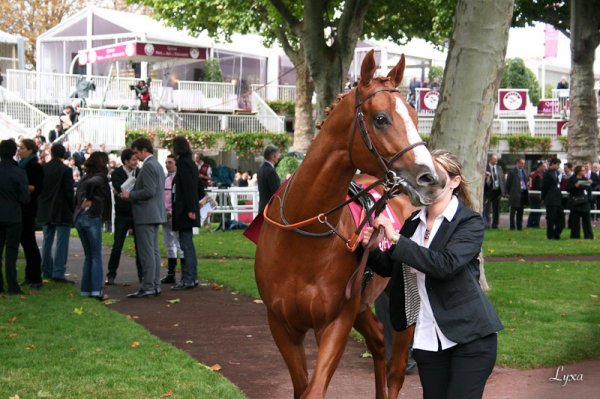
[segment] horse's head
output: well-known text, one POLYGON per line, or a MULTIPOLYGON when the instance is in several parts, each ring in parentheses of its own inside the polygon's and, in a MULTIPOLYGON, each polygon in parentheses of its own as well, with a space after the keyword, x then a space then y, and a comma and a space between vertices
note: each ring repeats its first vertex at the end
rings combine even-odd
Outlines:
POLYGON ((430 153, 425 146, 417 130, 417 113, 404 99, 397 89, 402 80, 405 66, 405 59, 403 55, 398 63, 389 73, 387 77, 373 78, 376 68, 373 51, 369 51, 362 64, 360 81, 352 95, 355 104, 356 122, 353 130, 350 148, 350 157, 355 166, 367 173, 380 177, 393 172, 398 176, 402 189, 409 197, 414 206, 428 205, 440 194, 445 184, 444 178, 437 173, 430 153))

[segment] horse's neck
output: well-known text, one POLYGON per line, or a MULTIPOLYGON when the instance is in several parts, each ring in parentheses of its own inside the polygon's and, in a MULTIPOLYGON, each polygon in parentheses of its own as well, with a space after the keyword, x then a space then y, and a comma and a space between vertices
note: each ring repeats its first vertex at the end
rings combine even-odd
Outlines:
POLYGON ((314 151, 310 151, 291 180, 285 201, 285 215, 291 221, 296 221, 304 218, 308 218, 327 211, 344 202, 350 182, 355 172, 355 168, 350 164, 347 151, 337 148, 329 151, 321 150, 322 145, 314 151))

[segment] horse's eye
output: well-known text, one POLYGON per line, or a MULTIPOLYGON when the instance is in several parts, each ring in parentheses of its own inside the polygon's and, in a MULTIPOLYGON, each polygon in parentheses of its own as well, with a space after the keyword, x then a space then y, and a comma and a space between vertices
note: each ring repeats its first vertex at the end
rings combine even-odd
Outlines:
POLYGON ((374 125, 378 128, 382 128, 390 124, 389 117, 384 113, 379 113, 381 114, 376 114, 373 119, 374 123, 374 125))

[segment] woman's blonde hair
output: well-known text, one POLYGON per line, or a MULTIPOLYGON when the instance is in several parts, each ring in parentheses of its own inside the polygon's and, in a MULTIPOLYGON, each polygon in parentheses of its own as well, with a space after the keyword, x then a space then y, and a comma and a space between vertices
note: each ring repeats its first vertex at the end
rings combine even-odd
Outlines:
POLYGON ((448 151, 443 149, 437 149, 432 152, 432 157, 448 174, 451 179, 457 176, 461 176, 461 184, 453 190, 453 194, 457 196, 464 206, 473 209, 473 205, 470 194, 469 182, 462 173, 462 165, 455 155, 448 151))

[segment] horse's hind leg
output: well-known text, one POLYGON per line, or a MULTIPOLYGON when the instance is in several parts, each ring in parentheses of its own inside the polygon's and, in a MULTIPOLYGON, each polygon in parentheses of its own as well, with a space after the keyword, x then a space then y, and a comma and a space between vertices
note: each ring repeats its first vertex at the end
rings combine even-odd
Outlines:
POLYGON ((355 329, 361 333, 365 339, 366 344, 373 357, 375 375, 376 393, 376 399, 387 399, 386 390, 386 375, 385 352, 385 348, 383 330, 383 326, 375 317, 370 308, 367 308, 358 314, 354 324, 355 329))
POLYGON ((306 357, 303 343, 306 332, 302 332, 296 331, 283 323, 270 312, 268 312, 268 320, 270 329, 275 342, 287 366, 292 382, 294 390, 294 398, 299 399, 306 389, 308 382, 306 357))
POLYGON ((388 364, 388 389, 389 399, 396 399, 398 396, 404 382, 410 344, 414 333, 415 325, 413 325, 402 331, 393 331, 393 348, 392 355, 388 364))

